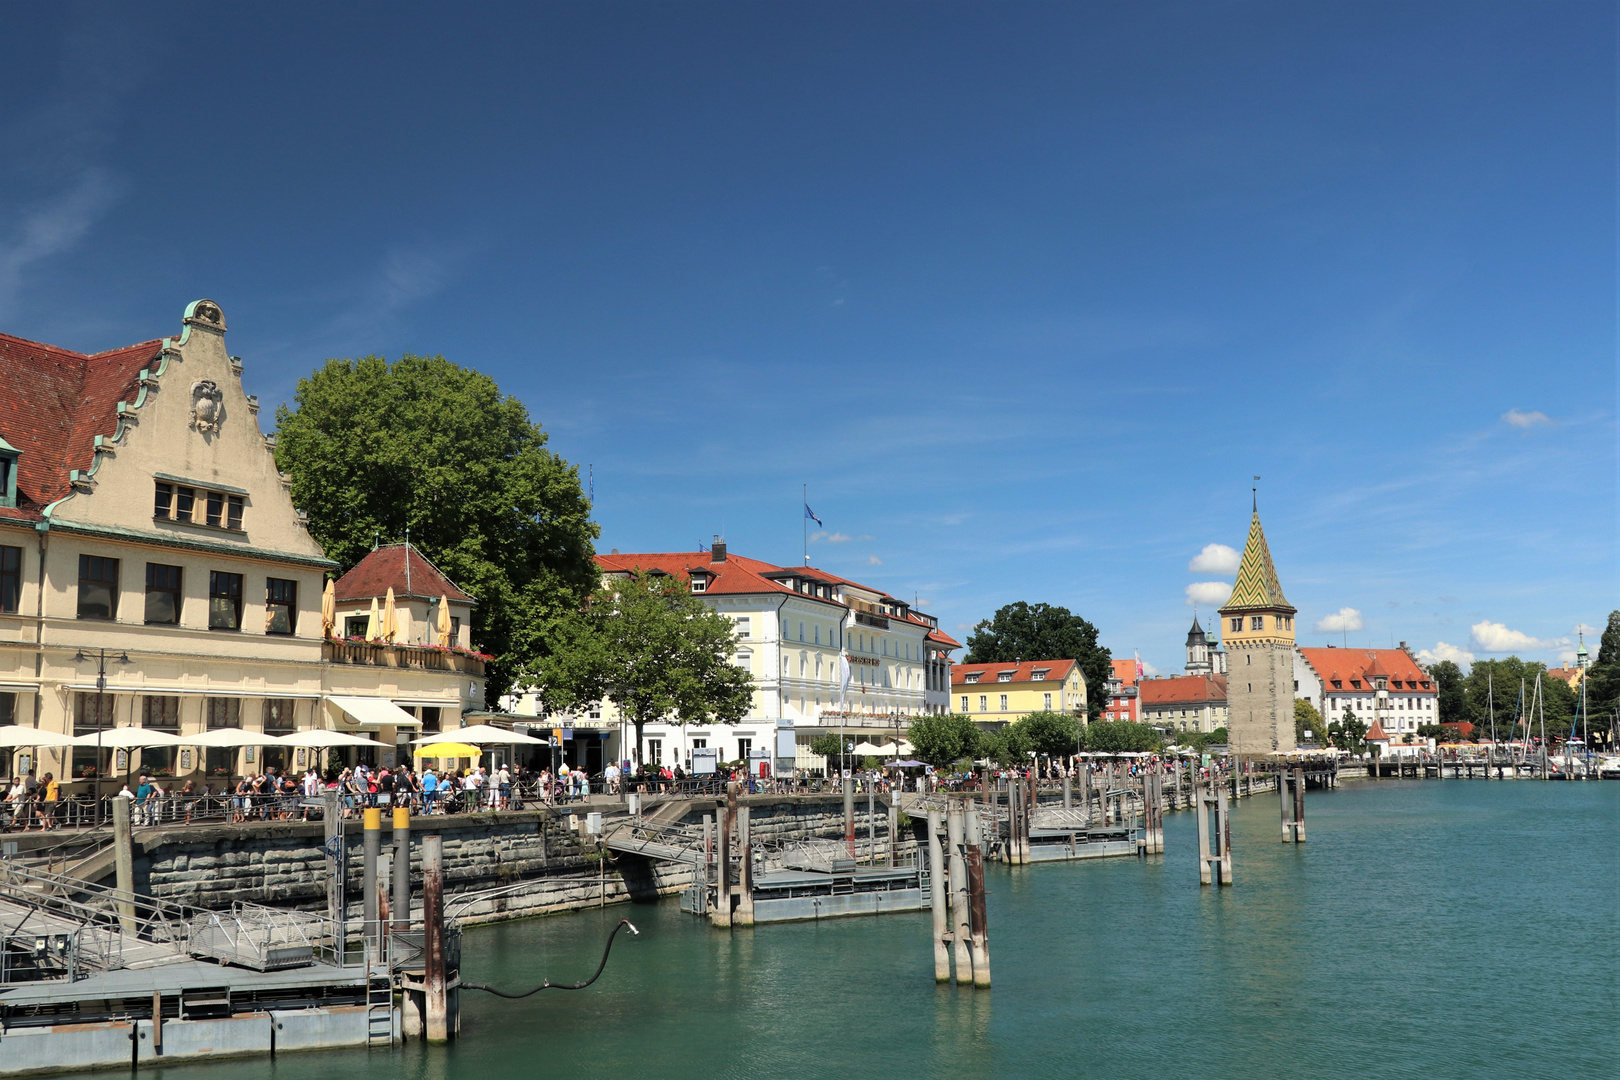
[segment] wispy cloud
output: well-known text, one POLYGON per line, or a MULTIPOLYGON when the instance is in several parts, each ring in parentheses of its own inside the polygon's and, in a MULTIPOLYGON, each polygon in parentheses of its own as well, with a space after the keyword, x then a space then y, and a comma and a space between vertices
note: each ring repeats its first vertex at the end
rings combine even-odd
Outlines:
POLYGON ((1230 597, 1232 585, 1221 581, 1206 581, 1189 584, 1185 591, 1187 606, 1217 607, 1230 597))
POLYGON ((848 542, 854 538, 840 532, 817 531, 808 538, 811 543, 824 542, 837 544, 848 542))
POLYGON ((1332 632, 1336 633, 1362 630, 1363 626, 1362 613, 1357 609, 1349 607, 1343 607, 1337 612, 1326 616, 1316 622, 1315 627, 1318 632, 1332 632))
POLYGON ((877 555, 873 554, 868 556, 866 564, 875 566, 878 565, 882 565, 882 560, 877 555))
POLYGON ((1212 543, 1207 545, 1188 564, 1189 571, 1196 573, 1203 573, 1229 575, 1237 573, 1240 563, 1240 554, 1233 548, 1224 544, 1212 543))
POLYGON ((1551 425, 1555 423, 1548 415, 1540 411, 1528 411, 1514 408, 1501 415, 1501 420, 1510 426, 1526 431, 1539 426, 1551 425))
POLYGON ((1472 625, 1471 632, 1474 645, 1482 651, 1490 653, 1500 653, 1549 649, 1568 643, 1566 638, 1543 640, 1510 628, 1503 624, 1486 620, 1472 625))
POLYGON ((76 247, 116 199, 118 186, 106 170, 94 166, 85 170, 70 187, 59 195, 18 211, 15 221, 0 234, 0 318, 11 318, 15 312, 19 291, 27 272, 32 268, 76 247))

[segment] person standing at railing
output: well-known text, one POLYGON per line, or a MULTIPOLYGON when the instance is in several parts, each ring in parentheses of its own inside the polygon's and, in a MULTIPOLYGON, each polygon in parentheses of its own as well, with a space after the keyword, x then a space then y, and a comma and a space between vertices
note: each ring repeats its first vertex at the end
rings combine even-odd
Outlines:
POLYGON ((46 773, 42 778, 41 783, 42 797, 40 818, 41 822, 41 831, 48 831, 56 827, 55 818, 57 807, 60 800, 60 784, 54 777, 53 773, 46 773))
POLYGON ((431 815, 434 811, 434 804, 438 791, 439 781, 434 769, 430 766, 425 768, 421 777, 422 803, 422 815, 431 815))

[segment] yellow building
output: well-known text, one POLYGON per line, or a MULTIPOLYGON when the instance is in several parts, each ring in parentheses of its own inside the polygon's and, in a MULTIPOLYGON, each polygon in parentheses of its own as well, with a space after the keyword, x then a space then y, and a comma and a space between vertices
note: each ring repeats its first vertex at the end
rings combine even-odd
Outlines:
POLYGON ((1008 723, 1034 712, 1060 712, 1078 716, 1082 723, 1086 722, 1088 702, 1085 680, 1077 662, 1073 660, 1038 660, 1015 663, 954 665, 952 669, 953 702, 957 712, 971 716, 975 721, 1008 723))
MULTIPOLYGON (((483 704, 483 660, 467 648, 466 625, 473 603, 413 551, 382 548, 346 575, 334 636, 324 624, 322 598, 328 576, 338 568, 308 533, 273 458, 274 440, 259 429, 259 404, 242 387, 243 363, 226 352, 224 315, 206 299, 187 306, 181 335, 88 355, 0 334, 0 588, 0 723, 81 736, 111 727, 146 727, 179 737, 224 727, 275 735, 306 728, 336 728, 370 736, 379 746, 359 753, 383 764, 426 722, 456 728, 461 712, 483 704), (349 617, 385 600, 390 585, 397 591, 396 630, 386 641, 341 641, 349 617), (456 632, 448 646, 429 640, 425 626, 446 593, 456 632)), ((314 759, 302 750, 245 747, 204 750, 182 744, 133 762, 162 774, 217 781, 273 763, 297 769, 314 759)), ((35 769, 80 781, 124 771, 124 753, 90 749, 34 750, 25 744, 0 754, 0 771, 35 769)))

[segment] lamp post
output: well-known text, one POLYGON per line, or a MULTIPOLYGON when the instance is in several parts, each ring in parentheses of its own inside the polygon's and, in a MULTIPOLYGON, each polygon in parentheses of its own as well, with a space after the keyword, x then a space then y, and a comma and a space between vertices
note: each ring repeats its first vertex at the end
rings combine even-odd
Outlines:
MULTIPOLYGON (((107 651, 104 647, 98 650, 98 668, 96 682, 97 697, 96 722, 97 753, 95 770, 96 824, 98 828, 102 823, 103 808, 101 796, 102 762, 103 704, 107 682, 106 677, 107 651)), ((81 649, 76 651, 74 659, 75 663, 84 663, 89 659, 81 649)), ((127 665, 131 662, 127 655, 127 651, 121 651, 120 656, 116 658, 115 663, 127 665)), ((71 754, 69 760, 71 765, 71 754)))

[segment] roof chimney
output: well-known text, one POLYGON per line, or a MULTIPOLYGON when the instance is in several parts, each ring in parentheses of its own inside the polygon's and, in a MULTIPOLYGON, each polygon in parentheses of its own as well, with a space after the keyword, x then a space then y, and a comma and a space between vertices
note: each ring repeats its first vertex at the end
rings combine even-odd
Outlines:
POLYGON ((716 563, 726 562, 727 558, 727 550, 725 542, 716 534, 711 549, 711 562, 716 563))

